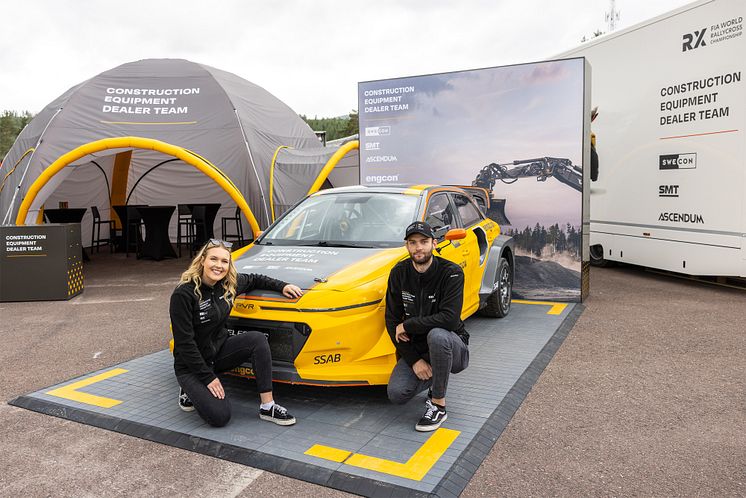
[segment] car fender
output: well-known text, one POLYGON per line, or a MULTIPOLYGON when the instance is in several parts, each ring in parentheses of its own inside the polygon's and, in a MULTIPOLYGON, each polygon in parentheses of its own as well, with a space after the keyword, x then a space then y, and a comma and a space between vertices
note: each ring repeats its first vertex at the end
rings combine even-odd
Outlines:
POLYGON ((514 255, 514 248, 515 242, 512 237, 505 235, 499 235, 492 243, 486 261, 479 293, 482 302, 494 291, 498 277, 497 272, 500 259, 504 257, 508 262, 510 266, 513 279, 515 274, 514 255))

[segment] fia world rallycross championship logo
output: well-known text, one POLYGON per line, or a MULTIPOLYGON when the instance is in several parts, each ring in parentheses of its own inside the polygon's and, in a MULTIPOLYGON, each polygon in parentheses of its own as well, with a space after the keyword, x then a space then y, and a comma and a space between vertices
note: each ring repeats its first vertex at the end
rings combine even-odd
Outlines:
POLYGON ((688 33, 683 35, 682 51, 684 52, 698 48, 702 46, 707 46, 704 38, 707 28, 703 28, 700 30, 695 31, 692 33, 688 33))
POLYGON ((738 16, 721 20, 706 27, 687 33, 682 36, 682 53, 699 48, 737 38, 743 35, 743 16, 738 16))

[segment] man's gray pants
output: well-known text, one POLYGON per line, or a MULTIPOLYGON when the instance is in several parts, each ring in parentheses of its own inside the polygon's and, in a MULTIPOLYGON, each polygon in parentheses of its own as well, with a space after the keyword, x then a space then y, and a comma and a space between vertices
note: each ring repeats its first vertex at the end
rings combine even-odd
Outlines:
POLYGON ((387 392, 390 400, 396 404, 404 404, 419 393, 428 388, 432 388, 432 397, 436 399, 445 398, 449 375, 463 371, 468 366, 469 358, 468 348, 456 333, 440 328, 433 328, 428 334, 427 339, 429 350, 429 358, 424 359, 430 363, 432 371, 432 379, 420 380, 402 357, 397 363, 389 380, 387 392))

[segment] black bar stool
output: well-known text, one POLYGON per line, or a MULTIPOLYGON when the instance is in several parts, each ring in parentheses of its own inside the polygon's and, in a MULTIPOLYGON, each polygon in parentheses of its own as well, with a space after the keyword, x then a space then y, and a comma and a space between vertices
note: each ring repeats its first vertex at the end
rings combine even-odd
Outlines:
POLYGON ((177 209, 178 216, 177 219, 177 242, 179 257, 181 257, 182 244, 187 243, 191 257, 193 254, 193 248, 196 238, 196 224, 190 208, 187 204, 178 204, 177 209))
POLYGON ((114 220, 102 220, 97 206, 91 206, 91 210, 93 218, 91 242, 91 251, 95 247, 97 252, 99 252, 101 243, 108 244, 110 247, 110 252, 113 252, 114 246, 114 237, 116 230, 114 220), (109 229, 109 233, 108 238, 101 238, 101 225, 108 225, 109 229))
POLYGON ((239 207, 236 207, 234 216, 230 217, 221 217, 221 224, 222 238, 227 241, 230 238, 235 238, 242 247, 244 240, 241 218, 241 211, 239 207), (228 224, 234 224, 235 232, 228 232, 228 224))

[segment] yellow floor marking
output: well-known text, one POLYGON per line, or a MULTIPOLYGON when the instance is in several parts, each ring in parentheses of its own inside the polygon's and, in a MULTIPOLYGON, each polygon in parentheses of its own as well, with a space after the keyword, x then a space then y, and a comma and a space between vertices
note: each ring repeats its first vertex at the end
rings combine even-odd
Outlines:
POLYGON ((307 455, 313 456, 341 463, 345 461, 351 454, 351 451, 341 450, 336 448, 320 445, 317 444, 308 449, 305 453, 307 455))
POLYGON ((408 479, 420 481, 441 457, 459 435, 461 431, 440 428, 414 453, 407 462, 402 463, 361 454, 352 454, 348 458, 343 454, 350 455, 347 451, 320 445, 315 445, 305 452, 307 454, 357 467, 408 479))
POLYGON ((551 307, 547 314, 554 315, 560 315, 569 304, 563 303, 550 302, 538 301, 533 301, 513 299, 512 302, 518 304, 541 305, 546 305, 551 307))
POLYGON ((50 395, 91 405, 106 408, 110 408, 123 402, 122 401, 81 392, 76 390, 129 371, 125 369, 117 368, 92 377, 50 391, 46 393, 50 395))

